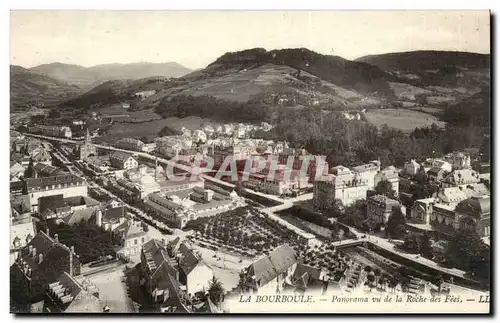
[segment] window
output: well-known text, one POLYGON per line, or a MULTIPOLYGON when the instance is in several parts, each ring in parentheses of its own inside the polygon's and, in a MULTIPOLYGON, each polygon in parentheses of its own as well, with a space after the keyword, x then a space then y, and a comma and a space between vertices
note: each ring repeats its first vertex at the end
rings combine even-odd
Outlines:
POLYGON ((134 245, 137 245, 138 243, 137 239, 134 239, 134 245))
POLYGON ((143 244, 145 242, 145 238, 143 236, 141 241, 142 241, 143 244))

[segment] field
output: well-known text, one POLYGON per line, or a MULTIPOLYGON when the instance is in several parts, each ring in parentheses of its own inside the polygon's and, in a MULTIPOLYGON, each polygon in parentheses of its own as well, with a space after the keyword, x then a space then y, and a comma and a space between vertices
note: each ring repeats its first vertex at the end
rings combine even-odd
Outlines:
POLYGON ((417 127, 429 127, 434 123, 439 127, 444 127, 445 123, 439 120, 434 116, 420 111, 401 109, 375 109, 366 111, 366 117, 369 122, 380 128, 383 124, 387 124, 387 126, 401 130, 405 132, 411 132, 417 127))
POLYGON ((113 142, 123 138, 130 137, 139 139, 143 137, 148 137, 148 139, 152 140, 157 137, 159 132, 166 126, 168 126, 179 131, 182 127, 192 130, 200 129, 203 125, 208 124, 214 125, 215 123, 208 119, 191 116, 190 117, 182 118, 172 117, 164 119, 150 121, 138 123, 125 123, 117 122, 113 124, 105 135, 98 139, 99 142, 113 142))

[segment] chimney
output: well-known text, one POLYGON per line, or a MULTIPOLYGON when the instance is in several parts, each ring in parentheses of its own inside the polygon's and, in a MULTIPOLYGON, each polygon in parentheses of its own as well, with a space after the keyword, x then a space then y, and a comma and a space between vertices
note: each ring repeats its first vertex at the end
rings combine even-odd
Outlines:
POLYGON ((43 254, 40 253, 39 255, 38 264, 40 264, 43 260, 43 254))
POLYGON ((74 246, 71 246, 70 250, 69 263, 69 275, 72 276, 73 276, 73 258, 74 250, 74 246))
POLYGON ((48 227, 47 226, 46 232, 47 236, 51 237, 50 236, 50 231, 48 227))
POLYGON ((102 214, 101 210, 97 210, 96 217, 96 225, 100 227, 102 226, 102 214))
POLYGON ((33 248, 33 252, 32 255, 34 259, 36 256, 36 248, 33 248))
POLYGON ((31 255, 33 250, 33 245, 29 245, 28 249, 29 251, 29 255, 31 255))
POLYGON ((58 233, 54 234, 54 240, 57 242, 59 242, 58 238, 58 234, 56 234, 58 233))

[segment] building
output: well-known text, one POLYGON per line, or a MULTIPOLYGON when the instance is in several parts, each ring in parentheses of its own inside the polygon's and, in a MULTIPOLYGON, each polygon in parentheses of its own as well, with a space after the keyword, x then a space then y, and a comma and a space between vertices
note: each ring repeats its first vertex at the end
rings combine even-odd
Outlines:
POLYGON ((140 140, 132 138, 123 138, 119 140, 114 144, 115 147, 126 150, 141 151, 143 150, 144 143, 140 140))
POLYGON ((121 152, 115 152, 110 156, 110 160, 111 166, 117 169, 126 169, 124 170, 136 168, 138 167, 138 163, 136 159, 130 154, 121 152))
POLYGON ((261 257, 244 270, 240 276, 240 285, 243 293, 261 293, 278 294, 282 292, 287 285, 292 285, 292 278, 298 263, 298 259, 294 250, 289 246, 285 244, 278 247, 268 254, 261 257))
POLYGON ((10 170, 10 180, 11 182, 20 181, 24 176, 26 168, 19 163, 17 162, 11 162, 10 170))
POLYGON ((39 198, 39 217, 44 220, 53 219, 59 219, 69 225, 76 224, 84 220, 88 220, 101 204, 97 201, 87 196, 73 196, 64 198, 62 193, 57 195, 47 196, 39 198))
POLYGON ((442 179, 443 185, 448 187, 452 187, 456 186, 465 187, 471 184, 476 184, 480 182, 480 175, 477 171, 470 169, 457 169, 448 174, 445 178, 442 179))
POLYGON ((144 199, 148 194, 160 192, 161 188, 160 184, 156 180, 158 175, 156 169, 152 173, 148 167, 141 165, 140 167, 128 169, 123 172, 122 177, 117 176, 116 180, 111 180, 108 186, 114 193, 120 196, 128 202, 133 203, 144 199))
POLYGON ((452 165, 452 169, 455 170, 466 169, 470 169, 471 167, 471 159, 470 154, 461 152, 454 152, 445 156, 444 159, 452 165))
POLYGON ((36 133, 40 133, 46 136, 71 138, 72 137, 72 133, 70 128, 65 126, 59 126, 39 125, 35 125, 30 128, 30 132, 36 133))
POLYGON ((414 176, 420 171, 421 167, 419 163, 418 163, 413 159, 411 159, 410 162, 405 163, 404 166, 403 170, 405 174, 412 176, 414 176))
POLYGON ((216 192, 213 190, 195 186, 193 188, 180 191, 170 192, 164 194, 154 193, 147 196, 144 202, 146 208, 156 219, 174 227, 182 228, 186 225, 188 221, 196 219, 200 217, 211 216, 230 210, 243 205, 239 199, 216 192))
POLYGON ((146 143, 144 144, 143 145, 141 151, 148 153, 152 153, 153 152, 157 149, 156 144, 157 143, 146 143))
POLYGON ((115 230, 126 222, 128 217, 127 218, 128 212, 124 206, 114 206, 99 211, 96 215, 96 225, 100 226, 106 230, 111 232, 115 230))
POLYGON ((388 222, 388 220, 393 211, 393 207, 399 208, 401 207, 399 202, 393 199, 387 197, 383 195, 375 195, 368 198, 367 203, 367 214, 368 218, 374 220, 375 224, 384 225, 388 222))
POLYGON ((59 168, 49 165, 42 163, 38 163, 33 166, 33 172, 34 178, 45 177, 49 177, 54 176, 63 175, 67 174, 59 168))
POLYGON ((330 174, 321 179, 314 182, 313 189, 313 204, 316 209, 324 211, 332 208, 334 204, 338 201, 343 205, 346 206, 350 205, 356 201, 361 199, 365 199, 367 194, 368 188, 367 182, 356 174, 352 173, 348 168, 341 166, 333 167, 333 174, 330 174))
POLYGON ((289 166, 294 170, 302 170, 304 162, 307 162, 305 169, 307 175, 313 182, 316 177, 316 173, 319 172, 319 175, 327 175, 329 168, 328 164, 326 161, 326 156, 318 156, 309 154, 305 149, 298 149, 284 148, 282 153, 278 154, 278 163, 289 166), (305 159, 306 155, 308 159, 305 159))
POLYGON ((426 173, 431 169, 434 168, 440 168, 446 172, 448 172, 448 173, 452 171, 452 165, 448 162, 444 160, 440 159, 428 158, 421 165, 426 173))
POLYGON ((92 140, 88 130, 87 128, 87 133, 85 139, 81 141, 75 146, 74 153, 77 159, 85 161, 89 157, 94 156, 98 156, 97 150, 95 146, 92 144, 92 140))
POLYGON ((46 294, 49 300, 45 306, 48 312, 53 313, 102 313, 103 311, 99 297, 99 289, 87 278, 80 278, 80 281, 64 270, 54 282, 48 284, 47 292, 46 294))
POLYGON ((428 179, 432 182, 436 182, 434 183, 440 182, 446 177, 448 173, 443 169, 439 167, 434 167, 427 171, 428 179))
POLYGON ((153 304, 163 312, 189 313, 190 311, 188 304, 189 299, 187 293, 183 290, 182 285, 179 281, 179 273, 175 268, 175 260, 171 260, 163 243, 157 240, 153 239, 144 244, 141 250, 141 266, 144 283, 145 288, 152 304, 153 304))
POLYGON ((130 104, 125 102, 122 103, 122 108, 125 109, 129 109, 130 108, 130 104))
POLYGON ((189 296, 199 295, 203 295, 205 291, 207 291, 209 287, 209 281, 214 275, 213 271, 203 260, 200 254, 189 246, 187 242, 182 240, 178 237, 167 244, 167 251, 170 257, 174 259, 179 273, 179 282, 187 287, 185 289, 189 296))
MULTIPOLYGON (((287 169, 286 165, 278 165, 278 169, 273 174, 269 174, 271 170, 266 169, 256 173, 246 174, 248 176, 248 180, 242 180, 242 184, 246 187, 266 193, 276 195, 290 194, 310 187, 309 178, 306 174, 301 174, 301 170, 293 170, 287 169)), ((244 173, 241 177, 246 177, 244 173)))
POLYGON ((19 250, 27 245, 35 235, 36 231, 36 227, 30 212, 31 210, 28 197, 26 195, 17 197, 11 200, 10 217, 10 244, 11 266, 17 257, 17 254, 19 250))
POLYGON ((46 232, 38 232, 36 236, 23 248, 19 251, 14 264, 11 268, 11 277, 20 288, 20 294, 13 297, 19 297, 24 300, 44 298, 49 284, 57 281, 60 276, 63 272, 67 272, 71 276, 75 276, 80 275, 81 269, 81 264, 78 256, 74 251, 74 247, 68 247, 58 241, 57 238, 51 238, 46 232))
POLYGON ((155 94, 156 92, 156 90, 152 90, 148 91, 143 91, 135 93, 134 96, 143 100, 155 94))
POLYGON ((129 217, 124 223, 113 230, 113 232, 116 236, 120 237, 120 245, 121 249, 116 252, 125 256, 137 255, 140 254, 142 246, 149 240, 148 235, 144 230, 143 225, 141 221, 137 221, 129 217))
POLYGON ((87 196, 87 192, 88 186, 85 180, 75 175, 69 174, 64 175, 59 175, 55 176, 31 179, 27 179, 25 185, 25 191, 28 195, 30 199, 30 203, 32 208, 32 212, 39 212, 39 198, 54 195, 62 194, 64 198, 76 196, 87 196))
POLYGON ((380 171, 380 162, 378 161, 371 161, 370 163, 358 166, 352 168, 353 173, 358 175, 358 177, 366 181, 368 188, 368 190, 373 190, 375 187, 375 177, 380 171))
POLYGON ((193 142, 192 137, 184 135, 180 135, 178 136, 171 136, 161 137, 156 139, 156 151, 160 154, 168 158, 177 159, 179 152, 183 149, 191 149, 193 142))
POLYGON ((390 166, 380 171, 375 175, 374 180, 374 187, 376 187, 379 182, 383 181, 387 181, 391 183, 392 189, 394 192, 395 196, 398 196, 399 192, 399 174, 397 170, 392 166, 390 166))
POLYGON ((484 196, 482 197, 474 197, 466 199, 458 204, 455 210, 456 219, 454 224, 457 229, 478 233, 477 234, 482 238, 491 236, 491 201, 489 196, 484 196))

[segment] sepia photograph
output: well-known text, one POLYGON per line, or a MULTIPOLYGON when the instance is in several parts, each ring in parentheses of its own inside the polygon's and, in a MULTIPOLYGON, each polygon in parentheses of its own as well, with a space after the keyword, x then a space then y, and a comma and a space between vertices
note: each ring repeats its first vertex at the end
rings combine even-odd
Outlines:
POLYGON ((333 314, 390 314, 394 313, 491 314, 491 189, 492 129, 491 12, 487 10, 309 11, 265 10, 9 10, 10 219, 9 230, 9 301, 11 314, 189 314, 326 313, 333 314))

